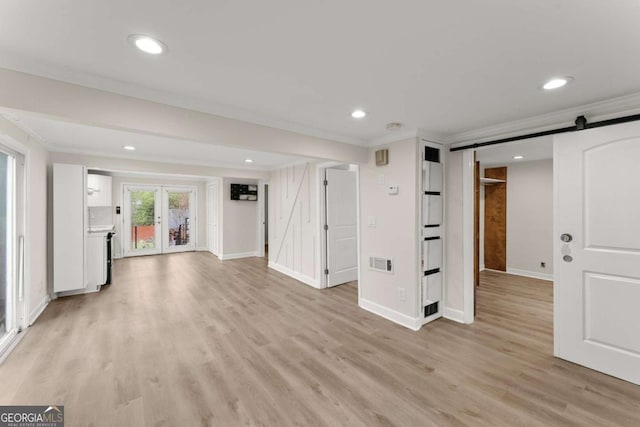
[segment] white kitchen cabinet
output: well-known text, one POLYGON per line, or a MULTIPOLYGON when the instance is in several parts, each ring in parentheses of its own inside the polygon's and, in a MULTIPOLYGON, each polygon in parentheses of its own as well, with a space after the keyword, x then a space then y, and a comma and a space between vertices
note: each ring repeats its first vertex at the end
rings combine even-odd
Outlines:
POLYGON ((89 207, 101 207, 112 206, 112 177, 89 173, 87 177, 87 203, 89 207))
POLYGON ((106 237, 105 233, 90 233, 88 237, 88 243, 86 255, 87 257, 87 278, 88 288, 96 289, 100 286, 105 284, 107 280, 106 259, 107 255, 106 250, 106 237))
POLYGON ((86 194, 87 182, 87 174, 86 169, 83 165, 63 164, 53 164, 53 292, 75 291, 86 288, 86 275, 85 254, 87 234, 87 199, 86 194))

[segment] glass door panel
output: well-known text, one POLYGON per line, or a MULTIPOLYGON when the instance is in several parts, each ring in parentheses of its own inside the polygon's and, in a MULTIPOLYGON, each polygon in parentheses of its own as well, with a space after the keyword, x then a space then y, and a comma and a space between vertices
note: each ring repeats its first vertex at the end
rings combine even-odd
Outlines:
POLYGON ((163 193, 164 213, 163 229, 164 243, 164 252, 173 252, 190 250, 194 249, 192 224, 192 220, 194 212, 194 191, 189 189, 165 188, 163 193))
POLYGON ((125 212, 125 230, 124 234, 125 246, 125 253, 127 256, 136 255, 144 255, 157 254, 161 252, 161 235, 159 232, 161 220, 161 213, 159 208, 160 200, 158 188, 149 187, 149 188, 125 186, 125 206, 128 212, 125 212))

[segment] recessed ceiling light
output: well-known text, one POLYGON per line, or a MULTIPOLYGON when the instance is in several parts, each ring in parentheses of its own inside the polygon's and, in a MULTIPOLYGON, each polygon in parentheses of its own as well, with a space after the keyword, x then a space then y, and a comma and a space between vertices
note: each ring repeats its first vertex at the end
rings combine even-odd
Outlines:
POLYGON ((353 118, 358 119, 364 118, 367 114, 365 111, 359 109, 352 111, 351 115, 353 118))
POLYGON ((123 149, 130 151, 132 151, 136 149, 134 146, 126 145, 122 147, 124 148, 123 149))
POLYGON ((557 77, 549 80, 542 85, 543 90, 551 90, 558 89, 564 86, 568 83, 574 79, 571 77, 557 77))
POLYGON ((156 55, 166 53, 168 47, 162 42, 149 36, 136 34, 133 34, 128 37, 129 42, 134 46, 140 50, 144 52, 149 54, 156 55))
POLYGON ((524 156, 520 155, 517 155, 513 156, 514 161, 515 160, 519 160, 524 158, 524 156))
POLYGON ((253 163, 253 160, 248 158, 244 160, 246 161, 244 162, 249 163, 253 163))

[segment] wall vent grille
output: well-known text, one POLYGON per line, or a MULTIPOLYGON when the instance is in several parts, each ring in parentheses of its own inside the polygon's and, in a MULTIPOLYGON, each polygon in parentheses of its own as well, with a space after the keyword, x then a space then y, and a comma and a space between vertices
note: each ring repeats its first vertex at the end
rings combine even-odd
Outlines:
POLYGON ((373 270, 386 272, 391 274, 393 271, 393 260, 389 259, 377 257, 369 257, 369 268, 373 270))

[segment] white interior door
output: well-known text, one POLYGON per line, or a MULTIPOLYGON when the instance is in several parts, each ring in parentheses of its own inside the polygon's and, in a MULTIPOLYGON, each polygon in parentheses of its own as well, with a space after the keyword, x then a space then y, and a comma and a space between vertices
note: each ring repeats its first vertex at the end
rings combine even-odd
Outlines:
POLYGON ((196 249, 195 244, 195 216, 196 212, 195 199, 195 189, 191 188, 167 187, 163 187, 163 206, 162 229, 163 252, 168 253, 173 252, 192 251, 196 249))
POLYGON ((215 255, 219 255, 219 231, 218 227, 219 209, 219 187, 218 183, 214 183, 207 186, 208 221, 208 250, 215 255))
POLYGON ((124 256, 131 256, 160 254, 162 250, 162 222, 161 199, 161 188, 154 186, 136 186, 124 185, 124 234, 123 238, 124 246, 124 256))
POLYGON ((333 286, 357 280, 357 188, 356 173, 348 170, 326 169, 325 179, 328 183, 325 187, 326 195, 326 266, 327 286, 333 286))
POLYGON ((554 140, 554 168, 555 202, 554 223, 555 235, 554 255, 556 259, 554 292, 555 314, 555 356, 562 358, 640 385, 640 167, 640 123, 630 123, 556 136, 554 140))

